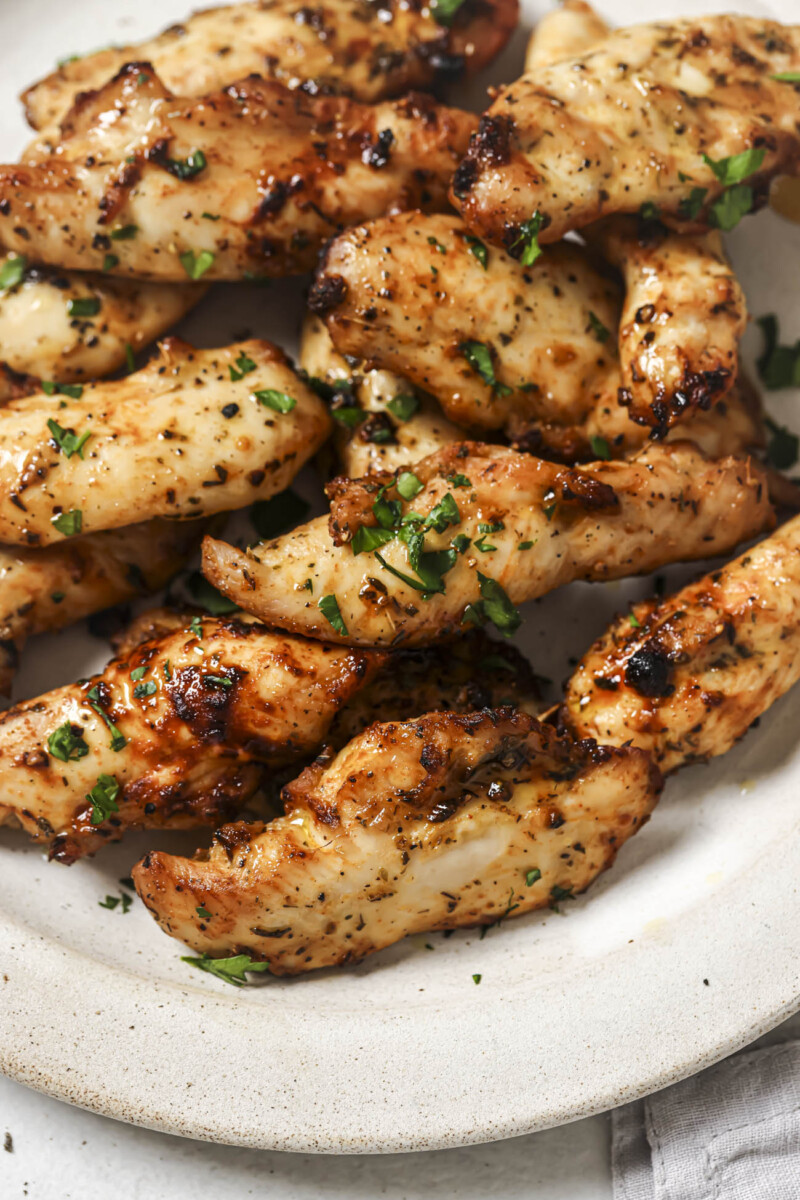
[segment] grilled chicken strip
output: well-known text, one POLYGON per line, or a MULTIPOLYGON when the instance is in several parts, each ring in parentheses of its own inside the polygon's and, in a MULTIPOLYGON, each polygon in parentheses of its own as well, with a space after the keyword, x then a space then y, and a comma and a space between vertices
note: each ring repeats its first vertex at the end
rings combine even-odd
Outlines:
POLYGON ((525 72, 530 73, 566 58, 573 58, 587 50, 610 34, 610 28, 585 0, 563 0, 561 6, 545 14, 539 21, 529 39, 525 60, 525 72))
POLYGON ((207 522, 173 522, 154 520, 142 524, 72 539, 66 544, 39 549, 0 546, 0 693, 8 696, 24 643, 34 634, 60 629, 103 609, 164 586, 195 549, 207 522))
POLYGON ((328 0, 312 9, 294 0, 264 0, 201 10, 154 38, 135 45, 111 47, 71 59, 22 94, 28 121, 38 131, 60 123, 79 93, 99 88, 129 61, 150 62, 167 87, 178 96, 204 96, 250 74, 263 74, 312 95, 340 92, 367 103, 483 68, 502 48, 518 22, 518 0, 485 0, 461 5, 452 20, 436 13, 435 5, 422 9, 391 0, 379 7, 364 0, 328 0))
POLYGON ((0 273, 11 272, 15 282, 0 290, 0 400, 39 389, 39 380, 70 384, 101 378, 124 366, 131 353, 136 353, 176 324, 205 294, 206 288, 198 284, 168 285, 108 278, 102 274, 58 271, 28 263, 24 257, 8 254, 0 256, 0 273))
POLYGON ((180 828, 219 823, 235 814, 259 786, 265 765, 275 770, 317 752, 337 711, 364 684, 383 656, 289 637, 229 618, 199 620, 167 637, 142 644, 128 659, 114 659, 101 675, 19 705, 0 716, 0 820, 21 826, 31 837, 49 847, 50 857, 68 863, 121 837, 127 828, 180 828), (102 816, 105 794, 115 802, 96 825, 91 820, 102 816))
POLYGON ((659 796, 660 776, 647 755, 633 748, 609 749, 590 742, 575 744, 523 714, 502 708, 468 715, 430 714, 412 722, 375 725, 348 744, 329 766, 313 766, 284 790, 287 814, 267 824, 231 824, 218 831, 211 849, 190 858, 150 852, 132 871, 139 894, 165 932, 214 957, 243 953, 268 964, 271 974, 288 975, 358 960, 413 933, 488 924, 552 904, 584 890, 613 861, 621 845, 645 823, 659 796))
POLYGON ((620 399, 635 422, 651 427, 659 435, 697 409, 708 410, 731 389, 737 378, 740 341, 746 327, 748 314, 744 294, 725 253, 719 232, 681 236, 668 233, 662 225, 643 225, 634 218, 618 218, 587 231, 591 241, 624 275, 625 297, 618 336, 622 377, 620 399))
POLYGON ((780 173, 793 173, 800 153, 799 102, 796 88, 774 76, 800 72, 800 26, 783 26, 763 18, 720 15, 642 25, 618 30, 584 53, 537 70, 498 92, 453 179, 452 198, 475 233, 520 254, 536 233, 543 244, 613 213, 637 213, 643 205, 654 206, 665 223, 682 229, 731 228, 743 213, 766 202, 769 181, 780 173))
POLYGON ((800 517, 796 517, 736 560, 691 584, 664 601, 653 600, 634 605, 631 616, 622 617, 588 650, 569 682, 560 721, 579 738, 596 737, 615 745, 632 743, 648 751, 666 772, 689 763, 723 754, 745 734, 755 720, 800 678, 800 517))
POLYGON ((219 590, 271 625, 343 643, 374 645, 420 644, 459 628, 462 621, 491 620, 507 634, 521 622, 515 605, 575 579, 606 580, 649 571, 668 562, 707 557, 724 551, 774 524, 761 467, 750 459, 710 462, 689 443, 650 447, 635 460, 566 468, 507 449, 471 443, 454 444, 418 464, 412 474, 336 481, 328 489, 334 500, 329 524, 322 516, 286 535, 244 550, 207 536, 203 548, 203 573, 219 590))
POLYGON ((217 350, 196 350, 175 338, 161 345, 161 357, 124 380, 87 385, 78 401, 40 395, 16 403, 25 410, 0 412, 0 541, 26 545, 47 545, 77 533, 119 527, 152 516, 187 518, 229 510, 283 490, 329 434, 330 420, 323 403, 293 372, 283 352, 268 342, 251 340, 217 350))
POLYGON ((163 86, 148 64, 132 63, 101 89, 80 98, 64 121, 56 150, 33 149, 24 164, 0 167, 0 240, 10 249, 62 267, 100 271, 110 250, 118 260, 109 273, 169 281, 236 279, 252 276, 282 276, 312 268, 322 242, 348 225, 403 207, 444 208, 448 182, 476 121, 471 114, 442 107, 422 94, 372 106, 341 98, 291 92, 279 83, 251 77, 200 100, 177 99, 163 86))
POLYGON ((619 379, 613 335, 619 324, 619 296, 615 285, 593 268, 583 249, 567 242, 549 250, 528 270, 502 251, 477 243, 458 217, 400 213, 349 230, 328 245, 309 297, 309 306, 324 318, 337 351, 400 374, 436 397, 451 421, 476 430, 504 430, 514 437, 532 423, 577 424, 599 400, 615 398, 619 379))
POLYGON ((353 365, 335 350, 326 326, 321 319, 309 313, 304 320, 299 363, 312 379, 316 388, 327 392, 335 424, 334 443, 345 475, 355 479, 370 473, 395 470, 399 467, 417 462, 449 443, 463 439, 463 431, 446 419, 436 401, 424 394, 420 395, 409 381, 388 371, 370 369, 363 362, 353 365))

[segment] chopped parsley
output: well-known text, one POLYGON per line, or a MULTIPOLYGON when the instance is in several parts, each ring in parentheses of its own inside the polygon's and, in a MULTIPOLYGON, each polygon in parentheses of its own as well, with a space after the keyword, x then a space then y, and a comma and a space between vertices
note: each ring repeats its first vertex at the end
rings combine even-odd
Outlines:
POLYGON ((129 911, 132 905, 132 897, 122 892, 119 896, 106 895, 105 901, 98 901, 98 905, 106 909, 113 910, 122 904, 120 910, 123 915, 129 911))
POLYGON ((343 404, 338 407, 331 408, 331 414, 337 422, 352 430, 364 421, 366 416, 365 412, 357 405, 353 404, 343 404))
POLYGON ((800 72, 791 71, 772 75, 770 78, 775 81, 779 82, 794 83, 800 83, 800 72))
POLYGON ((503 396, 511 394, 511 388, 497 381, 494 365, 489 347, 482 342, 471 340, 460 344, 459 351, 467 361, 474 372, 498 395, 503 396))
POLYGON ((220 214, 212 214, 206 211, 201 214, 201 218, 213 221, 218 221, 220 218, 220 214))
POLYGON ((710 224, 724 232, 728 232, 737 226, 743 217, 753 209, 754 195, 752 188, 748 185, 744 184, 727 189, 711 206, 709 217, 710 224))
POLYGON ((86 794, 86 798, 92 805, 90 820, 92 825, 99 825, 112 814, 119 811, 119 807, 116 801, 120 791, 120 785, 114 776, 100 773, 96 783, 90 792, 86 794))
POLYGON ((86 431, 79 436, 72 431, 62 428, 58 422, 51 418, 47 423, 53 440, 68 460, 75 453, 82 461, 84 446, 92 435, 90 431, 86 431))
POLYGON ((485 244, 479 238, 466 234, 465 239, 469 251, 479 262, 485 271, 488 269, 488 250, 485 244))
POLYGON ((610 331, 596 315, 591 310, 589 313, 589 323, 591 331, 596 340, 602 344, 606 342, 610 336, 610 331))
POLYGON ((118 256, 108 252, 104 257, 102 267, 102 272, 107 272, 112 270, 119 264, 120 260, 118 256))
POLYGON ((206 168, 207 164, 206 156, 202 150, 193 150, 186 159, 166 159, 164 164, 168 172, 180 180, 187 180, 193 178, 206 168))
POLYGON ((51 593, 51 598, 52 602, 56 604, 60 604, 64 599, 67 593, 60 591, 55 591, 51 593))
POLYGON ((752 188, 742 182, 760 169, 767 151, 763 148, 750 148, 738 154, 719 160, 713 160, 706 154, 702 155, 703 160, 726 190, 711 206, 709 218, 711 224, 725 232, 732 230, 753 207, 754 195, 752 188))
POLYGON ((757 369, 761 380, 767 389, 774 390, 800 385, 800 339, 792 346, 781 345, 779 323, 777 318, 773 313, 758 319, 758 324, 763 334, 765 343, 763 351, 757 362, 757 369))
POLYGON ((50 734, 47 741, 47 747, 50 754, 57 759, 64 762, 77 760, 88 755, 89 751, 88 745, 82 736, 82 731, 81 727, 75 727, 68 722, 65 722, 50 734))
POLYGON ((456 551, 460 554, 464 554, 471 545, 471 540, 466 534, 458 534, 453 537, 451 544, 456 551))
POLYGON ((518 551, 526 551, 532 548, 536 543, 532 540, 526 540, 519 543, 517 547, 518 551))
POLYGON ((152 680, 148 680, 137 684, 134 689, 133 694, 135 699, 143 699, 155 694, 157 691, 157 686, 156 682, 152 680))
POLYGON ((446 476, 447 482, 454 488, 459 488, 472 487, 472 483, 464 474, 456 473, 446 476))
POLYGON ((698 216, 703 207, 706 197, 708 193, 708 189, 700 187, 694 187, 688 196, 681 199, 678 206, 679 215, 685 219, 690 220, 695 220, 698 216))
POLYGON ((129 374, 135 372, 135 357, 133 348, 130 343, 125 343, 125 354, 127 370, 129 374))
POLYGON ((181 961, 207 972, 228 983, 238 987, 246 983, 246 972, 269 972, 269 964, 265 962, 254 961, 248 955, 244 954, 222 958, 213 958, 204 953, 201 957, 181 956, 181 961))
POLYGON ((633 612, 629 612, 629 623, 632 628, 641 628, 641 623, 633 612))
POLYGON ((198 640, 202 640, 203 634, 203 629, 201 617, 195 616, 191 619, 189 627, 192 633, 198 640))
POLYGON ((51 524, 62 534, 67 537, 79 535, 82 530, 82 510, 78 509, 74 509, 67 512, 61 513, 51 519, 51 524))
POLYGON ((419 398, 412 394, 398 394, 387 402, 386 406, 393 415, 401 422, 407 422, 418 410, 420 406, 419 398))
POLYGON ((27 266, 26 256, 15 255, 7 257, 0 269, 0 291, 10 291, 14 289, 22 282, 27 266))
POLYGON ((233 687, 235 681, 228 677, 214 674, 208 674, 203 677, 203 685, 209 688, 220 688, 229 689, 233 687))
POLYGON ((660 209, 651 201, 646 201, 640 206, 639 213, 639 217, 642 222, 649 223, 660 221, 660 209))
POLYGON ((542 878, 542 874, 540 868, 532 868, 526 872, 525 878, 526 886, 530 887, 542 878))
POLYGON ((404 500, 409 501, 413 500, 423 488, 423 484, 417 476, 411 471, 404 471, 399 476, 396 483, 397 490, 399 494, 404 500))
POLYGON ((211 918, 211 914, 204 906, 200 905, 201 906, 197 906, 195 910, 198 916, 202 919, 206 920, 211 918))
POLYGON ((429 245, 433 246, 441 254, 445 255, 447 252, 447 247, 442 244, 435 236, 428 236, 427 240, 429 245))
POLYGON ((57 394, 66 395, 74 399, 80 399, 83 393, 83 386, 79 384, 61 384, 51 381, 42 381, 41 386, 43 391, 50 396, 57 394))
POLYGON ((229 364, 229 372, 231 381, 239 381, 246 375, 255 370, 257 366, 256 362, 249 358, 245 352, 241 351, 235 361, 235 365, 229 364))
POLYGON ((296 399, 283 392, 273 389, 262 389, 254 392, 253 394, 258 401, 263 405, 279 413, 286 414, 293 410, 297 403, 296 399))
POLYGON ((395 538, 396 534, 394 530, 362 525, 355 533, 350 543, 353 555, 357 556, 362 553, 375 551, 395 538))
POLYGON ((792 467, 797 463, 800 450, 800 438, 785 427, 779 425, 768 417, 765 417, 765 423, 771 435, 766 451, 767 457, 770 463, 779 470, 786 470, 792 467))
POLYGON ((147 670, 147 666, 140 666, 130 672, 130 677, 133 682, 137 682, 143 678, 147 670))
POLYGON ((449 27, 453 22, 465 0, 430 0, 430 6, 431 14, 438 25, 449 27))
POLYGON ((598 459, 607 460, 611 460, 611 451, 608 441, 602 436, 595 435, 590 437, 590 444, 593 452, 598 459))
POLYGON ((111 230, 109 235, 111 239, 116 241, 131 240, 135 238, 139 231, 138 226, 134 224, 129 224, 122 226, 118 226, 111 230))
POLYGON ((573 888, 569 887, 565 888, 559 885, 553 885, 550 894, 551 899, 550 906, 554 911, 559 912, 557 906, 559 902, 570 899, 574 899, 573 888))
POLYGON ((309 503, 290 488, 266 500, 258 500, 251 506, 249 514, 251 522, 261 539, 272 538, 300 524, 307 515, 310 507, 309 503))
POLYGON ((519 235, 509 248, 513 250, 522 243, 522 249, 519 260, 522 266, 532 266, 543 251, 538 242, 538 236, 543 224, 543 217, 537 209, 531 218, 521 223, 519 227, 519 235))
POLYGON ((718 160, 711 159, 707 154, 703 153, 702 158, 705 164, 709 166, 715 176, 726 188, 740 183, 760 169, 767 151, 763 148, 752 148, 735 155, 718 160))
POLYGON ((475 985, 480 985, 482 978, 482 974, 476 973, 472 975, 472 979, 475 985))
POLYGON ((116 752, 120 751, 127 743, 127 738, 121 732, 101 706, 99 702, 100 698, 98 687, 96 685, 86 694, 91 707, 101 718, 108 728, 111 735, 110 748, 116 752))
POLYGON ((189 278, 195 281, 199 279, 211 268, 215 261, 215 256, 211 251, 203 250, 197 253, 190 249, 179 256, 180 262, 189 278))
POLYGON ((481 598, 467 606, 463 617, 464 621, 480 624, 488 620, 505 636, 510 636, 521 625, 521 617, 518 610, 513 605, 500 583, 477 571, 481 598))
POLYGON ((318 602, 318 607, 326 619, 336 632, 343 636, 347 636, 348 630, 340 611, 338 602, 335 594, 330 594, 321 598, 318 602))
POLYGON ((68 315, 74 317, 90 317, 95 316, 100 312, 101 306, 101 302, 99 298, 95 297, 70 298, 66 305, 68 315))

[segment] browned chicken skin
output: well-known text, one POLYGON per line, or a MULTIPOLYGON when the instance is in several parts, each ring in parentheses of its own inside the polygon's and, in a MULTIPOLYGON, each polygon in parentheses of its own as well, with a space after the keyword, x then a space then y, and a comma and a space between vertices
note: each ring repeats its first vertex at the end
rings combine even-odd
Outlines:
POLYGON ((444 208, 449 180, 476 121, 471 114, 444 107, 422 94, 369 106, 342 97, 308 96, 254 76, 196 101, 173 97, 146 63, 132 63, 99 90, 82 96, 65 119, 55 151, 34 147, 23 164, 0 167, 0 240, 7 248, 65 268, 101 270, 110 250, 116 260, 109 272, 171 282, 288 275, 312 268, 322 242, 352 223, 405 207, 444 208))
POLYGON ((659 22, 619 30, 575 57, 544 66, 499 90, 453 179, 452 198, 475 233, 520 254, 526 242, 524 225, 537 215, 540 242, 551 242, 608 214, 639 212, 643 205, 655 206, 661 219, 677 228, 702 229, 710 222, 727 229, 736 215, 765 203, 769 182, 777 174, 794 172, 800 151, 798 94, 792 84, 775 80, 775 75, 800 71, 800 28, 753 17, 723 15, 659 22), (722 164, 716 174, 703 155, 720 164, 748 151, 757 151, 730 176, 722 164), (749 188, 749 193, 729 193, 732 187, 749 188))
POLYGON ((269 963, 269 971, 280 976, 355 961, 414 932, 491 923, 544 906, 581 891, 612 862, 621 844, 641 827, 657 801, 661 777, 646 754, 631 748, 613 750, 587 742, 575 744, 522 713, 501 709, 460 716, 450 713, 432 714, 401 724, 374 725, 348 744, 330 765, 312 766, 284 791, 286 814, 265 825, 233 824, 220 830, 211 849, 191 860, 159 852, 148 854, 132 871, 139 895, 167 933, 212 956, 244 953, 269 963))
POLYGON ((560 722, 577 737, 592 737, 616 745, 632 743, 650 752, 665 771, 725 753, 764 711, 800 678, 800 517, 796 517, 736 560, 691 584, 664 601, 653 600, 634 605, 631 615, 619 618, 585 655, 568 684, 560 722))
POLYGON ((751 459, 708 461, 688 442, 651 447, 630 462, 601 462, 569 469, 507 449, 472 443, 456 443, 415 466, 411 500, 403 500, 395 476, 334 481, 330 525, 322 516, 282 537, 242 551, 218 539, 204 539, 203 573, 223 593, 270 624, 310 636, 361 645, 421 644, 459 628, 464 619, 490 619, 510 633, 521 620, 513 606, 575 579, 601 580, 648 572, 668 562, 709 557, 773 526, 763 470, 751 459), (424 539, 405 541, 412 526, 424 539), (422 567, 429 585, 412 572, 422 567))
POLYGON ((264 0, 203 9, 155 37, 135 45, 110 47, 74 58, 22 93, 29 124, 41 131, 61 121, 79 93, 100 87, 128 61, 148 61, 174 94, 189 97, 206 95, 250 74, 264 74, 312 95, 339 92, 367 103, 480 69, 501 50, 518 21, 518 0, 464 0, 453 18, 437 22, 435 6, 420 6, 396 0, 384 0, 380 7, 365 0, 326 0, 311 7, 298 0, 264 0))

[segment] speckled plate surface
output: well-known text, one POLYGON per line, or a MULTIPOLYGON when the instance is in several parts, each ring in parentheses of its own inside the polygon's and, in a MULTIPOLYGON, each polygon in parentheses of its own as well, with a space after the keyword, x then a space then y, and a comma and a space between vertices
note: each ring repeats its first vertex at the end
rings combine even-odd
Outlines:
MULTIPOLYGON (((407 941, 356 967, 235 990, 180 963, 181 947, 163 936, 138 902, 126 915, 97 906, 148 847, 192 850, 204 836, 140 835, 69 869, 49 863, 12 831, 0 830, 0 1068, 42 1091, 111 1116, 193 1137, 288 1150, 354 1152, 427 1149, 509 1137, 596 1112, 674 1082, 740 1047, 800 1007, 800 752, 796 746, 800 696, 795 690, 735 750, 710 766, 689 769, 670 782, 652 821, 622 852, 615 868, 564 911, 509 921, 482 939, 470 932, 407 941)), ((68 53, 139 38, 184 15, 191 0, 25 0, 0 4, 0 38, 5 43, 0 130, 2 159, 11 161, 27 139, 15 93, 68 53)), ((601 586, 576 585, 527 608, 519 642, 539 672, 558 681, 614 612, 650 588, 642 581, 601 586)), ((744 222, 729 241, 754 317, 771 310, 781 315, 786 341, 800 336, 800 302, 797 297, 800 228, 766 213, 744 222)), ((293 348, 303 284, 217 287, 181 330, 202 345, 221 344, 246 328, 293 348)), ((16 694, 29 696, 98 668, 108 649, 80 629, 30 644, 16 694)), ((523 28, 483 85, 518 75, 527 32, 547 0, 524 0, 523 28)), ((780 392, 769 401, 776 419, 800 429, 797 392, 780 392)), ((641 4, 607 0, 602 11, 617 24, 645 16, 641 4)), ((787 20, 797 17, 795 0, 740 6, 787 20)), ((698 8, 693 0, 662 0, 650 14, 672 16, 698 8)), ((666 574, 671 587, 692 574, 679 568, 666 574)), ((747 359, 758 353, 757 332, 748 332, 747 359)), ((726 5, 708 0, 702 7, 723 12, 726 5)))

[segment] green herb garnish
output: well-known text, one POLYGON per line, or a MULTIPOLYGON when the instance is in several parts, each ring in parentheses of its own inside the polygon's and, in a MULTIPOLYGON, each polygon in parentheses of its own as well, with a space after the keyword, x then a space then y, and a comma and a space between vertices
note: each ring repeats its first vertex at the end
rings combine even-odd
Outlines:
POLYGON ((53 439, 68 460, 74 453, 83 461, 83 449, 86 443, 92 435, 90 431, 86 431, 78 437, 73 431, 62 428, 58 422, 49 418, 47 424, 53 439))
POLYGON ((521 617, 518 610, 514 607, 505 591, 498 581, 491 578, 477 571, 481 598, 467 606, 463 620, 480 623, 488 619, 505 636, 510 636, 521 625, 521 617))
POLYGON ((466 341, 459 346, 459 351, 467 361, 474 372, 498 395, 503 396, 511 394, 512 389, 506 385, 500 384, 497 380, 490 350, 484 343, 477 341, 466 341))
POLYGON ((239 381, 246 375, 257 369, 257 363, 248 357, 244 351, 241 351, 235 361, 235 366, 229 363, 229 372, 231 381, 239 381))
POLYGON ((186 159, 166 159, 165 165, 170 174, 181 180, 189 180, 206 168, 207 164, 206 156, 202 150, 195 150, 189 154, 186 159))
POLYGON ((330 594, 321 598, 318 602, 318 607, 326 619, 337 633, 343 636, 347 636, 348 630, 340 611, 338 602, 335 594, 330 594))
POLYGON ((10 291, 16 288, 23 280, 27 264, 26 256, 14 255, 7 257, 0 268, 0 291, 10 291))
POLYGON ((111 239, 116 241, 131 240, 137 236, 139 230, 137 225, 132 224, 122 226, 118 226, 111 230, 109 235, 111 239))
POLYGON ((522 266, 532 266, 543 251, 538 242, 538 236, 543 224, 543 217, 537 209, 531 218, 521 223, 519 227, 519 235, 510 247, 513 251, 521 242, 523 247, 519 260, 522 266))
POLYGON ((225 958, 213 958, 204 953, 201 957, 181 956, 181 961, 207 972, 228 983, 238 987, 246 983, 246 972, 269 972, 269 965, 265 962, 253 961, 247 954, 242 954, 225 958))
POLYGON ((485 244, 478 238, 470 235, 466 235, 465 240, 470 252, 479 262, 485 271, 488 267, 488 250, 485 244))
POLYGON ((96 783, 85 798, 93 805, 90 820, 92 825, 99 825, 113 813, 119 811, 119 807, 116 801, 120 791, 120 786, 115 777, 107 774, 100 774, 96 783))
POLYGON ((598 342, 602 344, 606 342, 610 336, 610 331, 591 310, 588 315, 591 332, 598 342))
POLYGON ((51 518, 51 524, 62 534, 67 537, 79 535, 82 530, 82 510, 78 509, 74 509, 67 512, 59 514, 55 517, 51 518))
POLYGON ((47 741, 47 747, 50 754, 60 761, 67 762, 79 759, 89 754, 89 746, 82 736, 82 728, 77 726, 79 733, 74 732, 74 728, 69 722, 65 722, 50 734, 47 741))
POLYGON ((590 437, 590 444, 593 452, 598 459, 607 460, 611 460, 611 452, 609 444, 607 440, 601 436, 595 435, 590 437))
POLYGON ((273 389, 263 389, 252 392, 256 399, 263 405, 279 413, 286 414, 293 410, 297 403, 296 399, 283 392, 273 389))
POLYGON ((430 8, 431 14, 438 25, 449 27, 453 22, 465 0, 430 0, 430 8))
POLYGON ((135 699, 143 699, 149 697, 157 692, 157 686, 156 682, 152 680, 148 680, 137 684, 134 689, 133 694, 135 699))
POLYGON ((190 249, 179 256, 179 260, 189 278, 196 281, 202 277, 213 265, 215 261, 215 256, 211 251, 203 250, 197 253, 190 249))
POLYGON ((407 422, 418 410, 420 406, 419 398, 412 394, 398 394, 388 401, 386 406, 397 419, 402 422, 407 422))
POLYGON ((42 381, 41 386, 43 391, 50 396, 57 394, 66 395, 74 399, 81 399, 83 392, 83 386, 79 384, 61 384, 51 381, 42 381))
POLYGON ((97 315, 101 308, 101 302, 99 298, 94 297, 70 298, 66 305, 68 315, 74 317, 91 317, 97 315))
POLYGON ((526 886, 530 887, 542 878, 542 874, 540 868, 532 868, 526 872, 525 878, 526 886))

